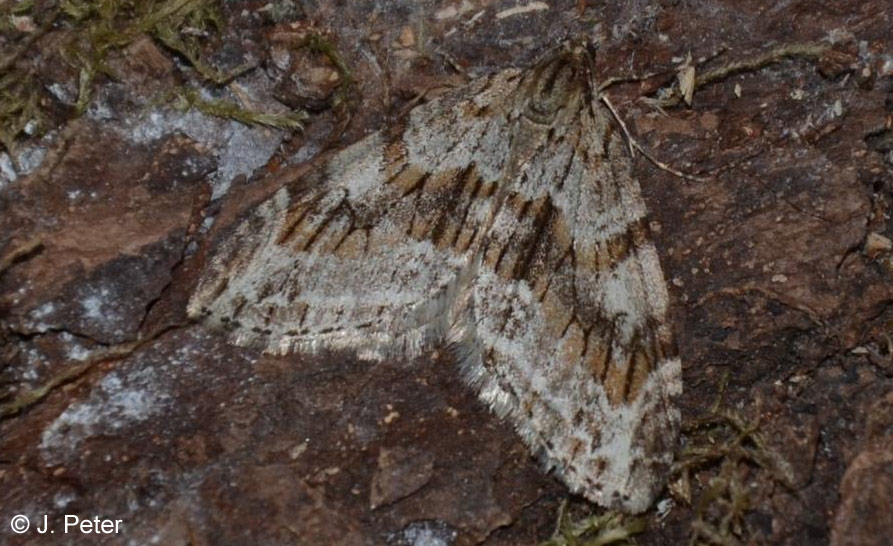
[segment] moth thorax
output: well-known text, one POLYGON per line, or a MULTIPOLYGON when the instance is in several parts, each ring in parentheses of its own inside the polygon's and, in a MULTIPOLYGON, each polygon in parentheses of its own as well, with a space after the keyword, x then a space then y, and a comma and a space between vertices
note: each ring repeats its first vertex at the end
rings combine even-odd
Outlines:
POLYGON ((559 110, 570 103, 572 98, 583 90, 585 78, 582 72, 584 69, 576 56, 568 54, 559 57, 544 65, 541 70, 535 72, 535 79, 532 83, 530 98, 528 105, 528 112, 531 118, 546 121, 554 117, 559 110))

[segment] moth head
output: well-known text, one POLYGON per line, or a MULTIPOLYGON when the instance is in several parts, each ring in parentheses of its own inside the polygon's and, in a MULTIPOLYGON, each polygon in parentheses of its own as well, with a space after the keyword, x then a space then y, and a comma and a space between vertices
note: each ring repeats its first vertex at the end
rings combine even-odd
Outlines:
POLYGON ((527 105, 528 115, 537 121, 546 122, 555 117, 559 111, 581 98, 591 99, 593 95, 591 55, 587 48, 581 45, 572 45, 568 43, 556 54, 543 61, 532 71, 527 105))

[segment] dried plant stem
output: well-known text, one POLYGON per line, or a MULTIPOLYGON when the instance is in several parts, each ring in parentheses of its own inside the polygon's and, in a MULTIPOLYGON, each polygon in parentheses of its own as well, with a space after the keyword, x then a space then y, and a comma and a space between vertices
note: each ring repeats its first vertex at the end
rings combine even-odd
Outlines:
MULTIPOLYGON (((785 44, 771 49, 767 51, 705 72, 695 77, 694 90, 725 79, 734 74, 756 71, 789 58, 797 58, 814 59, 818 58, 832 46, 827 42, 812 42, 806 43, 785 44)), ((658 107, 669 107, 677 105, 684 99, 678 87, 675 87, 668 97, 654 101, 658 107)))
POLYGON ((9 252, 0 258, 0 275, 6 272, 15 263, 21 259, 39 250, 44 246, 42 242, 39 238, 35 237, 9 252))
POLYGON ((652 154, 637 142, 630 133, 623 119, 618 113, 609 99, 606 95, 602 95, 600 99, 607 107, 622 129, 629 145, 631 154, 638 151, 656 167, 673 175, 691 181, 700 182, 704 179, 680 171, 655 158, 652 154))
POLYGON ((42 400, 53 391, 59 387, 77 380, 99 363, 111 360, 119 360, 127 357, 143 346, 158 339, 163 334, 173 329, 183 326, 181 323, 160 327, 148 335, 133 341, 123 343, 103 349, 84 361, 68 368, 51 378, 44 384, 34 389, 21 393, 8 403, 0 404, 0 420, 17 414, 42 400))

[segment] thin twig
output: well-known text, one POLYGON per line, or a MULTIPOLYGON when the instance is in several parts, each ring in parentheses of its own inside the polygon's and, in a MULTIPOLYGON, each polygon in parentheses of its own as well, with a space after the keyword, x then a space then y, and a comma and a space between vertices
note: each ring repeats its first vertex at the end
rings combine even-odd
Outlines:
POLYGON ((441 48, 437 48, 434 52, 442 57, 452 69, 463 76, 467 79, 470 77, 468 73, 451 55, 441 48))
MULTIPOLYGON (((597 88, 600 93, 613 86, 618 84, 640 82, 659 76, 668 76, 674 74, 675 70, 671 68, 664 68, 666 69, 657 70, 643 74, 629 74, 622 76, 614 76, 606 79, 597 88)), ((722 46, 716 51, 702 58, 697 61, 697 67, 713 60, 726 52, 729 48, 722 46)))
POLYGON ((77 380, 84 375, 98 363, 110 360, 120 360, 130 355, 143 346, 158 339, 163 334, 173 329, 183 326, 183 324, 164 325, 150 334, 133 341, 123 343, 101 350, 82 363, 72 366, 51 378, 44 384, 34 389, 21 393, 10 402, 0 405, 0 420, 16 414, 39 402, 56 389, 61 386, 77 380))
POLYGON ((601 95, 600 99, 608 108, 621 127, 626 137, 630 150, 631 155, 637 150, 656 167, 678 177, 691 181, 699 182, 703 182, 704 179, 688 174, 682 172, 657 159, 634 139, 631 135, 625 123, 615 109, 609 98, 605 95, 601 95))
POLYGON ((812 43, 786 44, 750 58, 728 64, 707 72, 696 78, 696 87, 706 85, 726 78, 731 75, 743 72, 755 71, 780 61, 786 58, 802 58, 813 59, 818 58, 832 46, 828 42, 813 42, 812 43))
MULTIPOLYGON (((786 44, 757 55, 710 70, 695 78, 694 86, 695 90, 707 85, 723 80, 732 75, 744 72, 756 71, 781 61, 787 58, 796 58, 815 59, 831 48, 831 44, 827 42, 810 42, 808 43, 786 44)), ((674 87, 669 96, 655 101, 657 105, 664 107, 674 106, 680 103, 683 98, 678 87, 674 87)))
POLYGON ((0 276, 4 273, 15 263, 21 259, 39 250, 44 246, 42 242, 38 237, 34 237, 22 245, 14 249, 0 258, 0 276))
POLYGON ((597 88, 599 93, 603 92, 610 87, 618 84, 644 81, 658 76, 671 74, 673 70, 664 69, 639 75, 634 74, 630 75, 610 77, 603 81, 597 88))

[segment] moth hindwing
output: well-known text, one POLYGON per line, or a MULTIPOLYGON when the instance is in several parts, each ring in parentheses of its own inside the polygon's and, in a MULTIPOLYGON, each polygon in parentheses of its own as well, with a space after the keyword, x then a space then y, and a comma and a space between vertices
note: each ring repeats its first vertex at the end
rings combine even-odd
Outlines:
POLYGON ((345 348, 376 356, 413 355, 440 344, 452 347, 467 382, 496 413, 510 420, 530 449, 574 491, 603 506, 638 512, 645 510, 664 486, 680 424, 673 398, 681 392, 681 367, 667 320, 668 296, 658 257, 648 232, 645 207, 621 139, 596 95, 585 54, 564 51, 525 71, 508 70, 480 79, 414 109, 400 129, 373 134, 321 163, 317 183, 309 189, 298 180, 255 208, 216 250, 189 304, 189 313, 210 325, 228 329, 235 343, 258 345, 273 353, 345 348))

